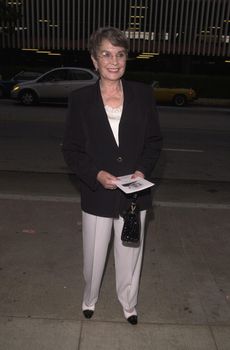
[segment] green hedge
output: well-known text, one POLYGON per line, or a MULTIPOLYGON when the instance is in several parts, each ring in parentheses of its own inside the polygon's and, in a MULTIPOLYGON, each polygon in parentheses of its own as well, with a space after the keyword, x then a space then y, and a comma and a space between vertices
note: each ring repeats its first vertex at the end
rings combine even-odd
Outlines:
POLYGON ((127 79, 140 81, 151 84, 153 80, 159 81, 160 87, 179 87, 192 88, 196 90, 199 97, 216 98, 230 98, 230 77, 226 76, 195 75, 172 74, 168 73, 141 72, 128 71, 125 75, 127 79))

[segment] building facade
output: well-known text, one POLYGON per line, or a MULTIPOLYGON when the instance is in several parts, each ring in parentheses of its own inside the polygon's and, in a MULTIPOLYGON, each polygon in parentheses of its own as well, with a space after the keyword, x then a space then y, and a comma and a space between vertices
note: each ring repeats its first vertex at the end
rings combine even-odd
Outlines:
POLYGON ((225 0, 6 0, 7 5, 16 9, 19 14, 17 20, 9 24, 5 19, 0 22, 0 48, 10 48, 41 51, 47 50, 54 54, 64 50, 87 50, 91 33, 98 27, 111 26, 116 26, 125 32, 130 42, 130 51, 148 54, 215 56, 230 57, 230 0, 225 0), (11 30, 7 30, 10 24, 11 30))

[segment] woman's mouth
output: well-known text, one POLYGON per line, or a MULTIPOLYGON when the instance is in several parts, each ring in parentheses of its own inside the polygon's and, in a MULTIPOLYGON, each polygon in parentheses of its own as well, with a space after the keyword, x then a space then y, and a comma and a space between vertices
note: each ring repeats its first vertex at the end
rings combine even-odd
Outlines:
POLYGON ((108 71, 111 72, 118 72, 119 70, 119 68, 108 68, 108 71))

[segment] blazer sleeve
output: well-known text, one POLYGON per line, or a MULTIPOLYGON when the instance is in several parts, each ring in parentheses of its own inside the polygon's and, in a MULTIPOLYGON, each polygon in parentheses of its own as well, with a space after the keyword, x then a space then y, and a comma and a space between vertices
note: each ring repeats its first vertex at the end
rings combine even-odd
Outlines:
POLYGON ((84 101, 82 101, 81 94, 74 92, 69 96, 69 103, 67 116, 62 150, 65 161, 69 167, 77 176, 80 180, 84 182, 93 190, 97 189, 98 183, 96 178, 99 171, 93 161, 87 153, 86 151, 87 143, 87 135, 86 130, 84 126, 85 121, 84 114, 84 101))
POLYGON ((145 100, 145 105, 147 109, 146 112, 147 115, 145 129, 145 135, 143 151, 137 165, 137 170, 141 171, 146 177, 150 177, 160 155, 161 150, 162 146, 162 136, 159 123, 158 110, 157 112, 156 103, 151 88, 147 86, 143 100, 145 100))

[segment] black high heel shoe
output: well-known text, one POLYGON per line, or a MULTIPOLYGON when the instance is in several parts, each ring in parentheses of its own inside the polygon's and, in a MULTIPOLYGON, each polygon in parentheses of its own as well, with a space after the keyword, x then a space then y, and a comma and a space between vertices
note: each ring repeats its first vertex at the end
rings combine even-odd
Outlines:
POLYGON ((85 318, 89 319, 92 318, 92 317, 94 313, 94 311, 93 310, 85 309, 87 310, 83 310, 83 315, 84 313, 85 318))
POLYGON ((135 325, 139 322, 138 321, 137 315, 133 315, 129 317, 128 316, 127 320, 130 324, 135 325))

